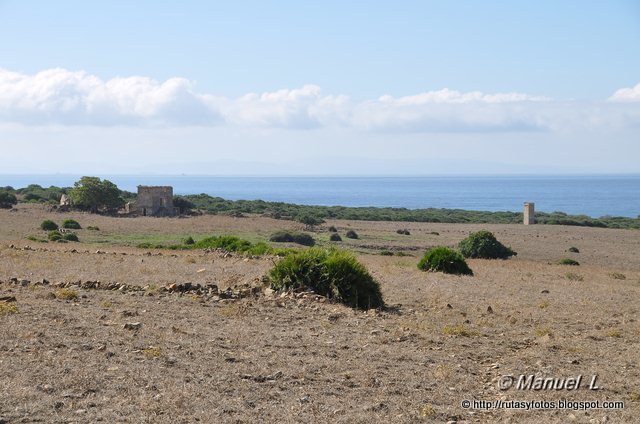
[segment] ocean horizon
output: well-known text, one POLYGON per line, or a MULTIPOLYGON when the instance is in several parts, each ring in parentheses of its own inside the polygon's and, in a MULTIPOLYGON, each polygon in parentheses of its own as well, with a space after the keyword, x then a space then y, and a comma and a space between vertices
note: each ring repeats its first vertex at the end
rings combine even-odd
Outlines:
MULTIPOLYGON (((433 176, 226 176, 204 175, 100 175, 113 182, 121 189, 135 192, 138 185, 173 185, 175 195, 198 194, 202 193, 231 200, 260 200, 312 205, 360 207, 398 207, 411 209, 430 208, 440 208, 485 211, 522 211, 524 202, 534 202, 537 211, 550 212, 556 211, 593 217, 610 216, 636 217, 640 215, 640 174, 610 175, 549 175, 545 176, 513 175, 488 176, 484 175, 433 176)), ((30 184, 37 184, 47 187, 51 185, 65 187, 71 186, 82 176, 75 174, 0 174, 0 186, 24 187, 30 184)))

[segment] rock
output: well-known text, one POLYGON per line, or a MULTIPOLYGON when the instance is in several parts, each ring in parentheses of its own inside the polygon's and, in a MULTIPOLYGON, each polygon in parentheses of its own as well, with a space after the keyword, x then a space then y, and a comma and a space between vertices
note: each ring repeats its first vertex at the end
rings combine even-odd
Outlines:
POLYGON ((487 311, 487 313, 492 314, 493 314, 493 310, 491 306, 488 306, 487 311))
POLYGON ((545 289, 540 292, 543 294, 548 294, 550 293, 549 290, 545 289))
POLYGON ((142 326, 143 325, 139 322, 134 322, 132 323, 125 323, 123 326, 124 329, 129 330, 139 330, 142 326))
POLYGON ((445 306, 449 309, 453 309, 452 305, 448 304, 445 306))
POLYGON ((16 302, 16 298, 13 296, 4 296, 0 297, 0 302, 16 302))

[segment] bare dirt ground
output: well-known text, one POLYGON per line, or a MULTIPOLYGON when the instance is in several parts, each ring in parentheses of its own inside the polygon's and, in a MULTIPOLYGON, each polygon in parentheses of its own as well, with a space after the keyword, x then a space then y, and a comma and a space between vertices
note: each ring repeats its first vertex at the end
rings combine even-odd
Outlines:
POLYGON ((322 242, 328 239, 327 227, 334 224, 343 236, 342 246, 353 250, 381 284, 388 310, 363 312, 314 298, 281 297, 268 294, 220 300, 212 296, 163 292, 162 288, 174 283, 215 284, 221 289, 246 284, 258 287, 276 258, 248 258, 216 252, 149 250, 133 247, 141 241, 177 242, 188 235, 234 234, 258 241, 278 229, 301 229, 299 224, 259 217, 115 218, 76 213, 51 213, 38 206, 21 206, 13 211, 0 210, 0 297, 11 297, 0 311, 0 422, 327 422, 350 423, 389 422, 637 422, 640 412, 640 231, 555 226, 473 225, 335 221, 322 225, 315 236, 322 242), (415 265, 426 248, 437 245, 453 246, 471 232, 483 228, 493 231, 499 240, 517 250, 518 256, 506 261, 470 260, 473 278, 420 272, 415 265), (461 407, 462 400, 624 401, 624 410, 487 410, 461 407), (501 377, 521 374, 560 378, 584 375, 580 390, 500 390, 501 377), (97 225, 101 231, 79 230, 80 243, 42 243, 25 239, 29 235, 44 237, 38 225, 47 217, 57 222, 74 217, 84 226, 97 225), (75 300, 60 299, 57 284, 89 280, 143 287, 138 291, 71 288, 79 295, 75 300), (565 256, 580 261, 580 266, 562 266, 554 263, 565 256), (413 256, 379 256, 381 249, 405 252, 413 256), (357 231, 361 238, 352 241, 343 237, 347 228, 357 231), (600 390, 586 389, 594 374, 600 390), (400 227, 410 229, 410 236, 395 234, 400 227), (574 245, 581 253, 566 252, 574 245), (45 278, 50 285, 35 284, 45 278))

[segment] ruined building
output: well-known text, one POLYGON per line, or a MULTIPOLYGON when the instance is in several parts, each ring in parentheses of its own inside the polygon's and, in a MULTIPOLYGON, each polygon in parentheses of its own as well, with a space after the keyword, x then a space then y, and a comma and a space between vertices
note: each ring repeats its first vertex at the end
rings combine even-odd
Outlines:
POLYGON ((125 212, 145 216, 174 216, 179 215, 179 208, 174 207, 173 202, 173 188, 170 186, 138 186, 137 198, 135 202, 126 203, 125 212))

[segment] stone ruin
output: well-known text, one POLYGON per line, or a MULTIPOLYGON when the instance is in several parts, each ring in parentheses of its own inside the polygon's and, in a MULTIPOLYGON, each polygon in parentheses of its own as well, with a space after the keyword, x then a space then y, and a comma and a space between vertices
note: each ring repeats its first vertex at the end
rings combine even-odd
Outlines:
POLYGON ((532 202, 525 202, 524 205, 524 211, 523 224, 526 225, 531 225, 535 224, 535 220, 534 203, 532 202))
POLYGON ((175 216, 179 215, 179 208, 173 206, 173 188, 170 186, 146 186, 138 185, 137 198, 135 202, 130 202, 125 205, 125 212, 129 214, 135 214, 143 216, 175 216))

